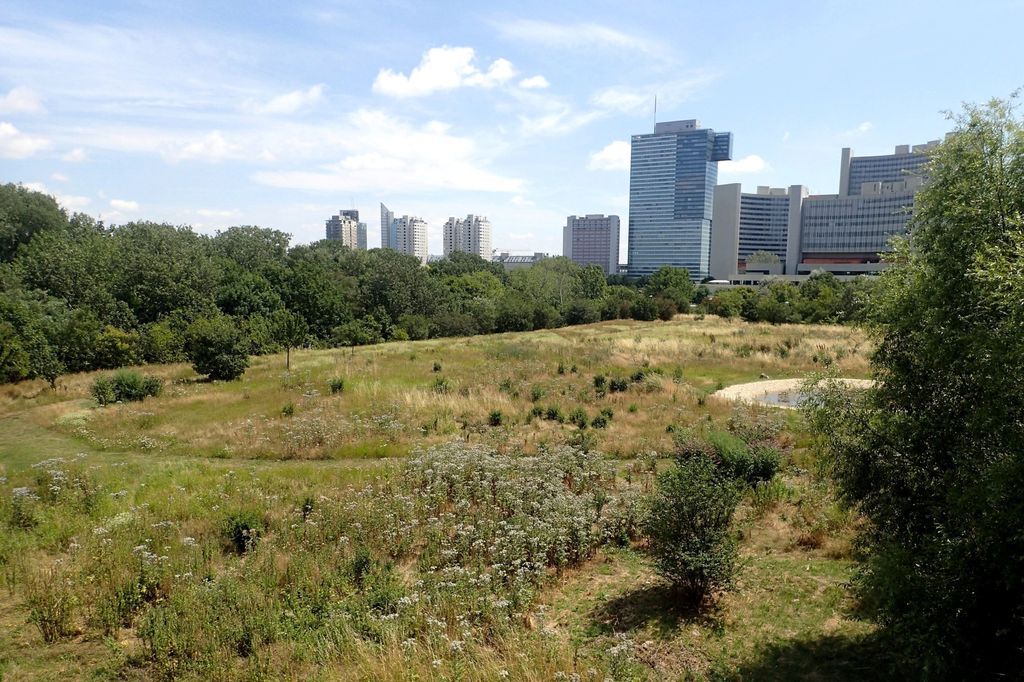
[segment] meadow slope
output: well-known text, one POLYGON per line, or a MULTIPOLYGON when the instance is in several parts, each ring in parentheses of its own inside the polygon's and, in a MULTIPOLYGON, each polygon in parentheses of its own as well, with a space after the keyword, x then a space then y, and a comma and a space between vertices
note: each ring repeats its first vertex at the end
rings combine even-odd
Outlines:
POLYGON ((709 395, 724 385, 831 370, 848 377, 867 377, 869 342, 852 327, 751 324, 714 318, 679 317, 671 322, 619 321, 537 332, 293 352, 288 373, 282 356, 258 357, 241 381, 203 382, 184 364, 139 368, 165 380, 164 393, 145 402, 98 407, 88 394, 96 373, 62 377, 56 391, 31 381, 0 388, 0 680, 76 678, 315 679, 863 679, 877 677, 870 625, 853 618, 845 586, 852 573, 850 538, 858 520, 835 504, 827 484, 813 475, 814 463, 798 414, 785 414, 786 467, 775 481, 748 494, 736 519, 744 560, 738 584, 709 614, 680 613, 649 565, 634 532, 641 499, 671 452, 674 429, 728 421, 736 407, 709 395))

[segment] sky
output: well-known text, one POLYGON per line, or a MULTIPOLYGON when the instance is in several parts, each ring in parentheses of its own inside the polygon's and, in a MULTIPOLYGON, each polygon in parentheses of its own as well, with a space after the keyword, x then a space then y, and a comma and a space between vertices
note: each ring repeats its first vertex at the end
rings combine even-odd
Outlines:
POLYGON ((0 0, 0 178, 52 194, 70 211, 85 212, 111 224, 150 220, 187 225, 209 235, 233 225, 257 225, 288 231, 296 244, 324 238, 324 220, 341 209, 357 208, 368 227, 370 247, 379 245, 379 204, 429 221, 430 253, 441 253, 441 227, 448 216, 485 215, 491 219, 495 249, 558 254, 567 214, 616 213, 627 224, 629 136, 650 131, 656 120, 700 119, 702 126, 734 133, 733 161, 720 163, 719 182, 741 182, 747 192, 761 185, 805 184, 815 193, 837 192, 841 148, 852 147, 855 155, 891 153, 894 146, 941 138, 951 126, 944 112, 1009 94, 1024 84, 1024 2, 1016 0, 860 2, 830 1, 519 2, 511 3, 394 1, 222 2, 0 0))

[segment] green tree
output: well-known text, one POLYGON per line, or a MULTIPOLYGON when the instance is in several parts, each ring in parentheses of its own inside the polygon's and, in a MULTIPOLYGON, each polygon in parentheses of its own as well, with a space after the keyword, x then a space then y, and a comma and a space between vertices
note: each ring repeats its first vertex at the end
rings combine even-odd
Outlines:
POLYGON ((655 273, 651 275, 645 288, 646 292, 654 298, 665 298, 671 300, 679 311, 687 313, 694 294, 694 285, 687 270, 665 265, 659 268, 655 273))
POLYGON ((27 378, 31 375, 31 361, 23 346, 21 337, 13 325, 5 321, 0 321, 0 381, 5 383, 18 381, 27 378))
POLYGON ((656 492, 650 501, 650 509, 645 524, 645 530, 650 540, 650 550, 659 573, 671 583, 690 606, 699 606, 713 591, 731 586, 736 571, 737 541, 732 528, 732 517, 740 498, 739 484, 720 472, 711 457, 699 456, 678 457, 674 466, 658 475, 656 492))
POLYGON ((26 188, 22 186, 8 183, 0 186, 0 262, 10 261, 20 246, 30 241, 35 235, 50 231, 59 231, 67 227, 67 215, 52 197, 26 188))
POLYGON ((430 264, 429 269, 430 274, 441 277, 455 277, 471 273, 486 272, 502 280, 505 276, 504 269, 501 264, 486 260, 477 255, 458 251, 454 251, 440 261, 430 264))
POLYGON ((205 375, 214 380, 233 380, 242 376, 248 366, 248 357, 244 337, 235 323, 230 317, 222 315, 211 317, 202 317, 194 321, 187 329, 185 335, 185 348, 187 356, 197 373, 205 375))
POLYGON ((872 308, 872 325, 877 347, 873 360, 877 387, 857 398, 831 388, 813 402, 810 413, 843 496, 869 518, 866 557, 858 583, 861 599, 904 650, 920 677, 939 679, 1010 679, 1024 671, 1024 499, 1024 333, 1024 280, 1020 268, 1024 251, 1024 129, 1008 102, 995 100, 986 106, 968 106, 955 118, 956 129, 934 152, 927 171, 930 180, 917 198, 908 241, 896 246, 895 267, 883 275, 872 308))
POLYGON ((309 328, 304 318, 286 309, 278 309, 271 318, 271 323, 274 337, 286 350, 286 370, 290 370, 290 350, 304 343, 309 332, 309 328))
POLYGON ((116 265, 110 274, 113 289, 117 298, 128 303, 138 320, 143 323, 153 322, 177 310, 198 312, 212 308, 220 270, 211 254, 206 238, 193 233, 190 228, 146 222, 125 224, 114 232, 113 261, 116 265))
POLYGON ((582 297, 589 300, 597 300, 603 298, 607 289, 607 279, 602 269, 596 265, 589 265, 581 270, 579 274, 580 284, 580 292, 582 297))

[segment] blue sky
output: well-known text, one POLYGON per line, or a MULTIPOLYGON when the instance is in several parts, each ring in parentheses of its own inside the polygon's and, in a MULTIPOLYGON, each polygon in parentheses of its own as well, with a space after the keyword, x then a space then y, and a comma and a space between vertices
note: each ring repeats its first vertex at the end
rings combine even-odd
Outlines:
POLYGON ((370 246, 379 244, 379 201, 398 213, 424 216, 431 226, 431 253, 441 252, 441 225, 449 215, 486 214, 493 222, 495 248, 561 252, 561 227, 570 213, 628 213, 628 136, 651 130, 655 94, 659 120, 698 118, 705 127, 734 132, 734 161, 720 168, 720 182, 742 182, 744 186, 806 184, 816 193, 836 192, 841 147, 865 155, 941 137, 949 127, 942 111, 1008 94, 1024 84, 1024 3, 1018 1, 853 3, 849 2, 390 2, 3 2, 0 6, 0 179, 46 190, 68 207, 117 223, 143 218, 188 225, 207 233, 240 223, 284 229, 300 244, 322 238, 325 218, 342 208, 357 207, 368 224, 370 246))

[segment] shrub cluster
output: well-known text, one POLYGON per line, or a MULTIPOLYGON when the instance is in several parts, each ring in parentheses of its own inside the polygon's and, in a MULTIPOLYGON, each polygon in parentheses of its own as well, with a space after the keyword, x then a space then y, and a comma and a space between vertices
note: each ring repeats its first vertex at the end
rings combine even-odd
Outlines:
POLYGON ((676 457, 684 460, 699 458, 712 460, 728 477, 740 480, 751 486, 773 479, 782 464, 783 454, 778 442, 781 425, 778 419, 765 411, 740 406, 727 423, 727 430, 713 429, 701 432, 690 429, 673 429, 673 438, 676 457))
POLYGON ((154 376, 143 375, 137 372, 128 370, 121 370, 111 375, 100 376, 95 379, 90 390, 92 396, 100 406, 121 402, 142 401, 148 396, 157 396, 161 393, 163 386, 162 380, 154 376))

